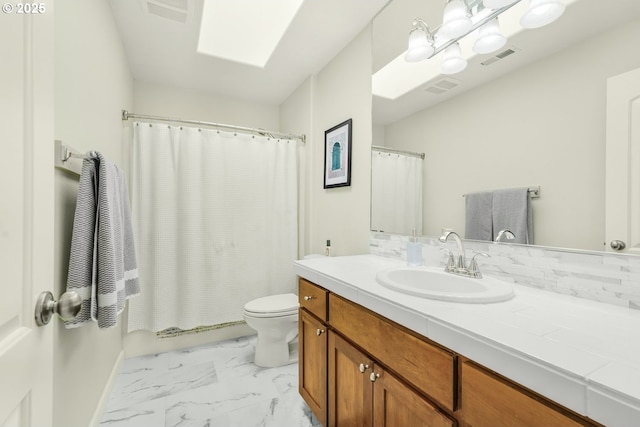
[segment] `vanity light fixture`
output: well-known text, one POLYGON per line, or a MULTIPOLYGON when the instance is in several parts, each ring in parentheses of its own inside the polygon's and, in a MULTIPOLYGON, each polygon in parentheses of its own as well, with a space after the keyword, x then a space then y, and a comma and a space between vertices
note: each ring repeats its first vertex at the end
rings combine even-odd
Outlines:
POLYGON ((496 17, 489 21, 479 28, 478 33, 478 37, 473 46, 473 51, 479 54, 485 54, 493 52, 503 47, 506 43, 507 39, 501 32, 499 27, 498 18, 496 17))
POLYGON ((460 46, 458 42, 455 42, 448 47, 444 52, 444 56, 443 61, 441 66, 441 70, 443 74, 454 74, 460 72, 465 69, 467 65, 467 61, 462 55, 460 46))
POLYGON ((565 9, 565 5, 559 0, 530 0, 529 8, 521 18, 520 22, 523 27, 529 29, 538 28, 549 24, 559 18, 563 13, 565 9))
POLYGON ((473 25, 470 14, 468 12, 467 5, 464 0, 448 0, 443 13, 443 23, 439 30, 441 35, 450 39, 458 38, 468 33, 472 29, 473 25))
MULTIPOLYGON (((444 11, 442 25, 432 33, 425 21, 420 18, 414 18, 409 37, 409 46, 404 59, 408 62, 416 62, 431 58, 440 52, 444 50, 442 69, 443 74, 453 74, 466 69, 467 62, 460 49, 459 40, 476 31, 479 36, 473 46, 474 53, 483 54, 491 53, 503 47, 506 43, 507 39, 499 29, 498 16, 522 0, 447 0, 444 11)), ((541 27, 549 24, 559 18, 565 10, 565 6, 561 0, 525 0, 529 2, 529 7, 520 20, 521 26, 528 29, 541 27)))
POLYGON ((483 3, 485 8, 494 9, 496 9, 504 7, 515 3, 518 0, 484 0, 483 3))
POLYGON ((421 18, 415 18, 413 22, 413 27, 409 34, 408 49, 404 59, 408 62, 417 62, 429 58, 435 51, 433 38, 426 23, 421 18))

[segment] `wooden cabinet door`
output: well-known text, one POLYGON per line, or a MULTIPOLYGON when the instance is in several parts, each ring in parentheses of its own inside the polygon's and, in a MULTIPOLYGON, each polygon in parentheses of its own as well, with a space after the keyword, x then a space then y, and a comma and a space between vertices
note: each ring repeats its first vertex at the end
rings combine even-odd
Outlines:
POLYGON ((404 383, 377 365, 375 371, 376 380, 374 384, 374 406, 373 427, 379 427, 454 427, 457 423, 442 413, 428 401, 404 383))
POLYGON ((302 308, 299 314, 299 392, 321 423, 326 426, 327 413, 327 334, 325 325, 302 308))
POLYGON ((333 328, 365 350, 372 357, 436 402, 442 407, 451 411, 455 410, 456 389, 454 385, 455 380, 456 358, 455 354, 419 338, 408 330, 358 305, 331 293, 329 299, 330 324, 333 328))
POLYGON ((538 426, 573 427, 593 425, 586 420, 582 419, 555 405, 540 398, 512 383, 505 380, 477 365, 469 361, 465 361, 461 366, 461 395, 460 412, 465 425, 476 427, 534 427, 538 426))
POLYGON ((374 362, 348 342, 332 331, 329 331, 329 427, 370 427, 372 423, 373 383, 370 378, 374 362))

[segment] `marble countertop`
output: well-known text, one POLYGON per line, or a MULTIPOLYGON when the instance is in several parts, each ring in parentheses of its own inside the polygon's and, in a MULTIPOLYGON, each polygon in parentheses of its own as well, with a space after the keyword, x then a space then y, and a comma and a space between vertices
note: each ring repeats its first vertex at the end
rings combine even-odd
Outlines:
POLYGON ((608 426, 640 425, 640 310, 634 310, 516 285, 514 298, 505 302, 486 304, 467 304, 437 301, 398 293, 380 285, 374 280, 378 271, 406 265, 403 261, 372 255, 358 255, 341 257, 323 257, 296 261, 293 268, 296 274, 396 322, 533 390, 577 412, 608 426))

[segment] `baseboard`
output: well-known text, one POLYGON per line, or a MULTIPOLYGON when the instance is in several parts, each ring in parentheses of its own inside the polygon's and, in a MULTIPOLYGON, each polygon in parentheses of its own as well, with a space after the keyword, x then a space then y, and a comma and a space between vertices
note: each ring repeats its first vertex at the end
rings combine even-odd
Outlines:
POLYGON ((104 388, 89 425, 89 427, 98 427, 100 424, 112 390, 119 373, 124 357, 124 351, 121 350, 113 367, 112 371, 104 388))

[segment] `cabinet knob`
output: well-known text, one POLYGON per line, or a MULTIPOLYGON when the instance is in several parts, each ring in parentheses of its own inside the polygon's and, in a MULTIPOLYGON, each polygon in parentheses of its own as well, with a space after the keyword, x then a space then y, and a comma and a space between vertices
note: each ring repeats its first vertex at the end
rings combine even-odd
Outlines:
POLYGON ((380 379, 380 374, 373 372, 370 375, 370 381, 375 382, 379 377, 380 379))
POLYGON ((317 335, 319 336, 326 331, 322 329, 317 329, 316 332, 317 335))
POLYGON ((306 301, 309 301, 315 298, 315 296, 305 296, 302 298, 306 301))
POLYGON ((618 240, 614 240, 610 242, 610 244, 611 248, 618 251, 625 249, 626 245, 624 241, 618 240))
POLYGON ((359 370, 362 374, 363 373, 369 368, 369 365, 367 364, 361 363, 359 366, 359 370))

